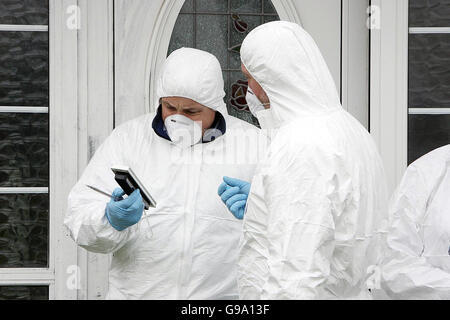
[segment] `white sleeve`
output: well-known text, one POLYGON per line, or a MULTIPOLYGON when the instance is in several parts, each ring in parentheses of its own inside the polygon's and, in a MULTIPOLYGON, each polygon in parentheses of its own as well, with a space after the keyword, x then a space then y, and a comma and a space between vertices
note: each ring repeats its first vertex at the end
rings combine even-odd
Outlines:
POLYGON ((65 226, 69 229, 72 239, 80 246, 90 251, 100 253, 110 253, 116 251, 124 245, 136 229, 137 224, 122 231, 118 231, 111 226, 105 216, 106 205, 111 199, 106 196, 101 194, 87 187, 86 184, 91 185, 101 190, 111 194, 115 188, 119 186, 114 179, 114 174, 111 170, 111 166, 116 165, 127 165, 124 157, 127 153, 127 147, 124 128, 117 127, 98 149, 86 168, 81 177, 69 194, 67 210, 64 222, 65 226))
POLYGON ((320 299, 326 281, 330 273, 330 262, 334 249, 334 224, 332 210, 332 204, 326 194, 331 188, 326 165, 320 162, 326 158, 313 146, 306 146, 291 156, 289 151, 285 153, 280 150, 275 152, 263 181, 266 201, 269 213, 268 220, 267 241, 269 245, 268 276, 261 295, 261 299, 320 299))
POLYGON ((418 169, 412 165, 408 169, 391 202, 390 213, 390 228, 388 237, 389 251, 384 261, 382 269, 382 285, 390 297, 396 299, 450 299, 450 274, 439 268, 430 265, 422 254, 424 246, 421 234, 423 220, 425 216, 429 194, 426 183, 418 169))

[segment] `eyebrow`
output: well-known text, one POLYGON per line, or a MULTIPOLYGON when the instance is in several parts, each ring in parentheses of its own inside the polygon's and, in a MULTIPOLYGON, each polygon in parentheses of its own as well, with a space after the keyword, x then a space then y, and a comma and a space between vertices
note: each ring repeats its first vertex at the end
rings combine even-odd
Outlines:
POLYGON ((188 107, 184 109, 183 110, 183 111, 194 112, 200 112, 201 110, 201 108, 197 107, 188 107))
POLYGON ((173 108, 177 108, 176 107, 172 105, 172 104, 167 101, 164 101, 162 102, 173 108))

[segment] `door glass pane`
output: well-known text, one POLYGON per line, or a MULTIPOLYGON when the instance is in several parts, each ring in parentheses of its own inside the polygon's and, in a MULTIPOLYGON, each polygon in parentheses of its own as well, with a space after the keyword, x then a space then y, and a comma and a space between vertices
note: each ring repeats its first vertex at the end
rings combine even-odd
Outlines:
POLYGON ((423 155, 435 149, 445 145, 450 144, 450 115, 409 115, 408 142, 408 162, 411 163, 423 155))
POLYGON ((49 198, 47 194, 0 194, 0 268, 46 268, 48 265, 48 237, 49 221, 48 206, 49 198))
POLYGON ((247 34, 254 28, 263 23, 280 19, 277 14, 270 0, 253 0, 249 1, 233 0, 191 0, 185 2, 176 22, 169 47, 168 54, 183 46, 197 48, 212 53, 218 58, 223 71, 227 106, 229 114, 242 119, 253 124, 258 125, 256 118, 252 116, 246 104, 245 99, 247 84, 240 70, 240 45, 247 34))
POLYGON ((48 74, 49 70, 48 57, 48 32, 0 32, 0 106, 31 106, 48 107, 48 74))
POLYGON ((411 34, 409 37, 409 107, 414 108, 437 108, 450 107, 450 34, 411 34))
POLYGON ((194 8, 194 12, 209 12, 220 13, 224 13, 226 14, 228 10, 228 1, 226 0, 193 0, 194 8))
POLYGON ((409 23, 410 27, 450 27, 450 0, 409 0, 409 23))
POLYGON ((49 184, 49 146, 48 137, 49 133, 48 122, 48 114, 0 113, 0 187, 47 187, 49 184))
POLYGON ((202 50, 207 51, 216 56, 222 66, 226 66, 228 54, 227 53, 228 44, 227 33, 222 31, 227 30, 227 16, 223 15, 198 15, 196 19, 196 38, 195 47, 202 50))
POLYGON ((231 4, 232 12, 247 13, 262 13, 263 3, 265 1, 257 0, 231 0, 231 4))
POLYGON ((0 300, 49 300, 49 286, 0 286, 0 300))
POLYGON ((33 25, 48 25, 48 0, 0 0, 0 24, 10 24, 33 25))
MULTIPOLYGON (((450 35, 445 33, 428 33, 426 29, 423 34, 409 34, 409 100, 408 143, 408 163, 410 164, 420 157, 435 149, 450 143, 450 116, 443 108, 450 108, 450 55, 450 35), (428 112, 428 108, 434 108, 428 112), (423 109, 418 112, 417 108, 423 109)), ((409 27, 450 27, 450 0, 409 0, 409 27)))

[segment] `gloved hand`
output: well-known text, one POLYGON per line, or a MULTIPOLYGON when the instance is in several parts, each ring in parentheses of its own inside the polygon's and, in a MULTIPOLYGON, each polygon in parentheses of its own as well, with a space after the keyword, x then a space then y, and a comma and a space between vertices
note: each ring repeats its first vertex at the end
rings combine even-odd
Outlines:
POLYGON ((227 206, 230 211, 236 218, 241 220, 244 216, 244 212, 249 192, 250 192, 251 184, 247 182, 233 178, 225 177, 223 178, 224 182, 218 187, 218 193, 222 200, 227 206))
POLYGON ((106 207, 105 214, 108 220, 112 227, 119 231, 121 231, 137 223, 141 218, 143 213, 144 205, 142 197, 140 193, 139 189, 137 189, 125 199, 122 198, 125 193, 121 188, 116 188, 112 194, 112 198, 106 207))

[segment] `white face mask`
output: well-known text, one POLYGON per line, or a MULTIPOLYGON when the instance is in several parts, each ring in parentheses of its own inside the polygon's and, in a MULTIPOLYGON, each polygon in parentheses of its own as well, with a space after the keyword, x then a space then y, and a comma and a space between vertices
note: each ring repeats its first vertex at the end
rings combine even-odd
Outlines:
POLYGON ((255 116, 257 115, 255 114, 259 111, 265 110, 265 105, 269 105, 268 103, 266 104, 261 103, 259 99, 256 96, 251 90, 249 86, 246 94, 246 98, 247 104, 251 113, 255 116))
POLYGON ((167 132, 172 142, 180 146, 185 147, 189 147, 198 143, 202 141, 202 126, 198 123, 187 117, 179 114, 174 114, 166 118, 164 122, 167 132))

